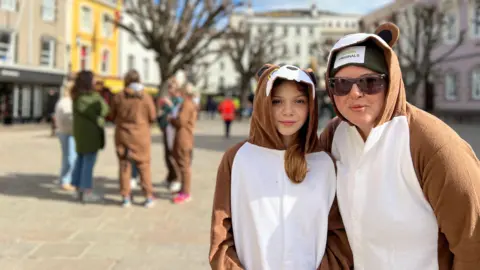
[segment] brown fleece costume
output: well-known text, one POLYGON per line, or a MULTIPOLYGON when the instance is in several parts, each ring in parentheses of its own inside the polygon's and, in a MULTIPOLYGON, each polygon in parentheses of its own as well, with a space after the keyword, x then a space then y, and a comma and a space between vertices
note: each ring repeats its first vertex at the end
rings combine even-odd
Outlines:
MULTIPOLYGON (((211 233, 211 243, 209 257, 211 268, 215 270, 235 270, 246 269, 242 265, 237 254, 233 232, 231 206, 231 174, 234 160, 238 150, 247 142, 242 142, 226 151, 219 166, 213 205, 211 233)), ((353 260, 336 202, 335 200, 330 212, 326 251, 319 269, 324 270, 349 269, 353 264, 353 260)), ((257 94, 254 101, 254 112, 252 116, 250 131, 248 142, 265 148, 281 150, 286 150, 284 145, 272 119, 271 106, 271 96, 257 94)), ((322 151, 318 144, 316 134, 318 126, 318 121, 309 121, 305 152, 310 153, 322 151)), ((259 70, 256 77, 258 82, 257 89, 265 89, 269 76, 278 66, 267 64, 259 70)), ((317 106, 310 106, 309 118, 317 119, 318 111, 317 106)), ((316 102, 316 97, 314 100, 309 90, 309 102, 316 102)), ((313 74, 309 77, 315 78, 313 74)))
MULTIPOLYGON (((405 116, 408 122, 410 137, 410 151, 412 162, 424 196, 432 208, 437 220, 439 233, 438 244, 438 264, 440 270, 480 270, 480 163, 469 145, 456 134, 450 127, 434 116, 417 108, 406 101, 406 96, 400 68, 396 54, 391 48, 395 45, 399 35, 399 30, 394 24, 386 23, 381 26, 374 32, 387 42, 390 47, 377 43, 385 52, 385 57, 389 71, 389 87, 386 93, 385 104, 382 114, 377 120, 376 127, 384 124, 399 116, 405 116)), ((342 122, 348 122, 334 106, 338 117, 331 121, 320 136, 320 145, 331 152, 335 133, 342 122)), ((333 95, 329 93, 332 100, 335 104, 333 95)))
POLYGON ((122 92, 114 96, 111 108, 111 116, 116 125, 115 132, 115 142, 116 150, 120 165, 120 178, 121 196, 130 196, 131 160, 135 162, 140 175, 142 188, 147 197, 153 196, 150 165, 151 161, 151 140, 150 125, 155 121, 156 117, 155 107, 151 96, 142 91, 136 92, 131 89, 127 88, 122 92))
POLYGON ((194 129, 197 118, 197 108, 194 102, 190 98, 186 98, 181 105, 177 118, 170 119, 170 123, 174 126, 176 130, 174 143, 172 151, 172 163, 174 166, 177 175, 181 177, 182 181, 182 193, 191 194, 191 161, 194 142, 194 129))

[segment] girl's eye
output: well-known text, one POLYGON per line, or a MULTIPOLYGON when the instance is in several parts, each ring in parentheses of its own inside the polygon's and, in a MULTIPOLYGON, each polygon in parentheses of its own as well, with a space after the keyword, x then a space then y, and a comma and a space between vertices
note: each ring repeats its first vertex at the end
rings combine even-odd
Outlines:
POLYGON ((302 99, 300 99, 296 101, 298 104, 305 104, 306 102, 306 100, 302 99))
POLYGON ((281 100, 274 100, 273 99, 272 104, 280 104, 281 102, 281 100))

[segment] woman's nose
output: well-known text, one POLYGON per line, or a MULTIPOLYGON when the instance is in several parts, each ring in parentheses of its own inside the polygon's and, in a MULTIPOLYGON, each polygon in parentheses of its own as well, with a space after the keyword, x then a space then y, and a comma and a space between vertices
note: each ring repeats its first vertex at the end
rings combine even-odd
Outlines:
POLYGON ((350 93, 349 91, 349 96, 352 98, 358 98, 363 96, 364 94, 359 88, 357 85, 358 84, 353 84, 350 93))

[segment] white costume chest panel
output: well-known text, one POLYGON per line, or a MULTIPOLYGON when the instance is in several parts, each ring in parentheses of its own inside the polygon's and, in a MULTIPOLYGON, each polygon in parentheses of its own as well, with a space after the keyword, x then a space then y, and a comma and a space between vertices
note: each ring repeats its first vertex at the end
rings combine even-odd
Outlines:
POLYGON ((333 138, 332 153, 337 160, 337 196, 341 213, 354 256, 355 269, 366 270, 434 270, 438 269, 437 247, 438 243, 438 225, 432 209, 424 196, 414 169, 410 149, 409 125, 405 116, 397 117, 383 125, 372 130, 366 142, 363 141, 356 129, 343 122, 338 126, 333 138))
POLYGON ((237 253, 246 270, 313 270, 318 267, 325 251, 329 212, 335 195, 335 172, 332 160, 326 153, 322 152, 307 155, 309 171, 305 180, 299 184, 294 184, 288 178, 284 169, 284 151, 273 150, 257 146, 246 142, 235 155, 231 175, 231 208, 234 239, 237 253))

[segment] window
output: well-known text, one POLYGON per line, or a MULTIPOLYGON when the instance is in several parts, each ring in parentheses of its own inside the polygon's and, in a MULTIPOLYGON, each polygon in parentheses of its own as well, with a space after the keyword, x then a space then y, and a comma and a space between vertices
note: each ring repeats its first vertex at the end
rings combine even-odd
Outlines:
POLYGON ((219 79, 219 87, 223 89, 225 86, 225 80, 223 76, 220 76, 219 79))
POLYGON ((480 67, 476 67, 472 72, 472 99, 475 100, 480 100, 480 67))
POLYGON ((458 30, 457 27, 457 17, 455 13, 453 12, 449 12, 445 14, 444 23, 444 41, 449 42, 456 41, 457 37, 458 30))
POLYGON ((480 0, 474 0, 472 11, 472 28, 471 26, 472 32, 472 36, 475 38, 480 38, 480 0))
POLYGON ((222 60, 220 63, 219 61, 219 66, 220 70, 222 70, 223 71, 225 67, 224 63, 222 60))
POLYGON ((314 35, 314 28, 313 27, 309 27, 309 31, 310 35, 314 35))
POLYGON ((339 21, 337 21, 336 26, 338 28, 342 27, 341 26, 341 22, 339 21))
POLYGON ((148 81, 149 79, 149 60, 148 58, 144 58, 143 61, 144 74, 143 75, 145 81, 148 81))
POLYGON ((46 21, 54 21, 55 19, 55 10, 56 12, 55 1, 57 0, 43 0, 41 11, 42 14, 41 15, 43 20, 46 21))
POLYGON ((10 47, 11 47, 11 33, 9 32, 0 32, 0 62, 4 62, 7 61, 10 47))
POLYGON ((108 50, 104 49, 102 52, 101 67, 101 71, 103 74, 107 74, 109 73, 110 55, 108 50))
POLYGON ((16 4, 17 6, 16 0, 1 0, 0 3, 0 9, 8 11, 15 11, 16 9, 16 4))
POLYGON ((130 70, 135 69, 135 59, 134 55, 130 55, 132 54, 128 55, 127 62, 127 69, 130 70))
POLYGON ((296 33, 297 35, 301 35, 301 29, 298 25, 296 28, 296 33))
POLYGON ((80 48, 80 59, 79 63, 80 67, 80 70, 86 70, 90 69, 90 48, 86 45, 81 45, 80 48))
MULTIPOLYGON (((129 41, 130 43, 134 43, 135 41, 135 36, 131 34, 129 34, 129 41)), ((131 22, 129 26, 135 33, 136 29, 135 31, 135 25, 132 23, 131 22)))
POLYGON ((286 55, 288 54, 288 47, 285 43, 283 46, 283 54, 286 55))
POLYGON ((456 75, 454 74, 447 74, 445 77, 445 96, 446 100, 451 101, 452 101, 456 100, 457 96, 456 91, 457 84, 456 86, 456 75))
POLYGON ((284 35, 288 35, 288 26, 284 26, 284 27, 283 31, 284 35))
POLYGON ((113 32, 113 17, 108 14, 104 13, 102 17, 102 34, 103 36, 108 38, 112 36, 113 32))
POLYGON ((93 30, 93 20, 92 11, 90 7, 86 6, 81 6, 80 17, 80 25, 81 31, 91 33, 93 30))
POLYGON ((40 65, 43 66, 49 67, 53 67, 55 63, 55 40, 51 38, 42 38, 41 42, 40 59, 40 65))
POLYGON ((300 55, 300 50, 301 52, 300 45, 298 44, 296 44, 296 54, 299 55, 300 55))

